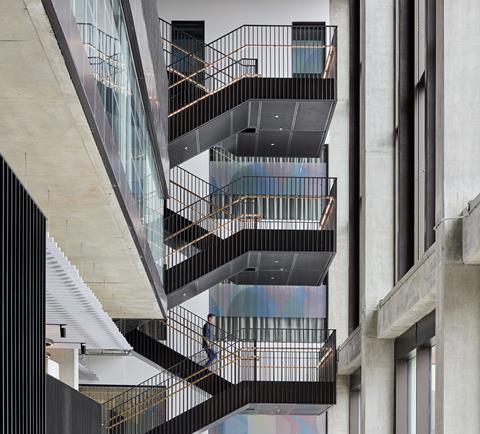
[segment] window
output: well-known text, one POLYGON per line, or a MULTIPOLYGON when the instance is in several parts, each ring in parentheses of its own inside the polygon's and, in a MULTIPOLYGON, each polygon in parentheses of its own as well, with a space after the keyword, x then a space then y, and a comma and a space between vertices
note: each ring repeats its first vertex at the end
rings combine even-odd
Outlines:
POLYGON ((436 390, 435 384, 436 366, 436 347, 434 344, 431 348, 431 353, 430 376, 430 434, 435 434, 435 404, 436 396, 435 398, 436 390))
POLYGON ((408 431, 408 434, 416 434, 416 408, 417 404, 416 395, 417 391, 416 384, 416 357, 412 357, 408 362, 407 373, 408 377, 407 398, 408 431))
MULTIPOLYGON (((197 71, 204 69, 205 65, 203 61, 205 58, 205 50, 204 46, 205 36, 205 30, 204 21, 172 21, 172 63, 177 62, 175 68, 178 71, 186 75, 190 75, 197 71), (194 56, 184 57, 190 53, 194 53, 194 56)), ((197 81, 202 80, 199 77, 197 81)))
POLYGON ((294 22, 292 25, 292 75, 295 77, 306 75, 319 75, 323 73, 325 62, 325 22, 294 22))

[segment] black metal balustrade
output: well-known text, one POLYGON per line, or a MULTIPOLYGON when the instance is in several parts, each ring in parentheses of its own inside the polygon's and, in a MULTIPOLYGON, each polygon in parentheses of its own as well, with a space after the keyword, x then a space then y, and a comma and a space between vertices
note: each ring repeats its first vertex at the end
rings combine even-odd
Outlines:
MULTIPOLYGON (((200 352, 203 347, 203 329, 206 319, 199 316, 179 305, 168 310, 166 319, 157 319, 147 320, 139 323, 136 330, 167 346, 174 351, 186 357, 190 357, 200 352)), ((234 335, 227 332, 218 327, 214 327, 216 339, 218 343, 234 339, 234 335)), ((126 335, 128 340, 131 330, 126 335)), ((129 342, 134 346, 134 342, 129 342)))
POLYGON ((169 91, 169 139, 172 140, 182 135, 221 114, 250 99, 275 99, 334 100, 336 96, 336 27, 321 25, 244 25, 210 43, 205 44, 185 34, 185 42, 181 46, 173 44, 171 35, 173 30, 166 22, 160 19, 161 32, 166 56, 167 70, 170 78, 169 91))
POLYGON ((182 434, 192 433, 247 405, 264 404, 306 404, 317 405, 319 413, 335 403, 336 355, 335 331, 315 330, 264 329, 260 330, 239 330, 237 337, 229 336, 222 341, 217 341, 218 359, 209 366, 203 366, 207 359, 203 350, 193 355, 188 359, 164 371, 105 403, 103 407, 104 433, 142 434, 147 432, 182 434), (201 385, 214 376, 224 380, 211 383, 208 391, 201 385), (194 372, 190 371, 192 359, 199 368, 194 372))
POLYGON ((249 251, 270 251, 335 252, 336 205, 336 180, 331 178, 265 177, 242 177, 169 216, 164 220, 165 238, 167 246, 165 261, 165 286, 167 295, 249 251))
POLYGON ((178 211, 191 206, 192 205, 197 202, 201 202, 211 194, 217 188, 211 184, 177 165, 176 166, 170 169, 170 181, 169 196, 166 203, 167 209, 174 211, 178 211))

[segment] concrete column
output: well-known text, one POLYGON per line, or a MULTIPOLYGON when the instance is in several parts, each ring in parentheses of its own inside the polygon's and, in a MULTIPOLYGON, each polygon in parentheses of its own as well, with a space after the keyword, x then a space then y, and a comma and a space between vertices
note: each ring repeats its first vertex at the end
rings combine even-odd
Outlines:
POLYGON ((476 434, 480 432, 480 414, 477 409, 480 397, 480 266, 466 266, 462 262, 462 220, 449 220, 459 216, 469 200, 475 198, 480 190, 480 92, 478 88, 478 72, 480 68, 480 57, 478 53, 480 37, 480 3, 474 0, 437 0, 437 79, 436 119, 437 143, 437 210, 436 253, 440 266, 437 273, 438 287, 436 317, 437 368, 436 373, 436 411, 435 434, 476 434))
MULTIPOLYGON (((349 163, 348 159, 349 147, 349 0, 330 0, 330 24, 338 26, 337 41, 337 68, 338 90, 337 103, 328 136, 329 150, 329 175, 337 178, 337 253, 329 271, 329 283, 328 310, 329 328, 337 329, 337 344, 340 345, 348 336, 348 290, 349 284, 348 275, 349 265, 348 244, 349 228, 348 224, 349 210, 349 163)), ((348 377, 337 377, 337 403, 328 412, 328 434, 348 434, 349 394, 349 386, 348 377)))
POLYGON ((391 290, 394 284, 394 159, 395 155, 394 140, 394 52, 395 45, 394 0, 362 0, 360 13, 361 27, 361 90, 360 103, 361 107, 360 132, 360 190, 361 194, 360 227, 360 293, 362 338, 361 361, 362 368, 361 389, 361 434, 392 434, 394 425, 394 354, 393 341, 376 339, 377 307, 379 301, 391 290))

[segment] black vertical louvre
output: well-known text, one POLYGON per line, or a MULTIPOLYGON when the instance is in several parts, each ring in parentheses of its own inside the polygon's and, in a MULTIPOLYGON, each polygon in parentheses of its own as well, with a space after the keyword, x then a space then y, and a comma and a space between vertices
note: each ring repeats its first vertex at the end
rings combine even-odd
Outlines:
POLYGON ((46 416, 47 434, 101 434, 102 430, 102 408, 100 404, 51 376, 46 376, 47 411, 46 416))
POLYGON ((45 434, 45 361, 44 357, 45 291, 45 218, 26 190, 2 157, 0 156, 0 273, 1 299, 1 346, 2 366, 1 370, 2 418, 1 434, 45 434))

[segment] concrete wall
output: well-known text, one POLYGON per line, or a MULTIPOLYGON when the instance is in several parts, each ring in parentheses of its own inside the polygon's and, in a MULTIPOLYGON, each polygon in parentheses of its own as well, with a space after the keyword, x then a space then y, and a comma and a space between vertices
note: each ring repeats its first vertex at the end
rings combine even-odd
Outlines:
POLYGON ((360 291, 362 347, 361 354, 362 371, 361 386, 361 434, 389 434, 393 432, 394 373, 393 354, 393 341, 380 341, 376 338, 377 302, 390 291, 394 281, 394 137, 394 0, 362 0, 361 5, 361 68, 360 124, 360 190, 361 198, 360 221, 360 291))
POLYGON ((480 185, 480 121, 480 92, 478 86, 478 72, 480 65, 478 50, 480 38, 480 4, 472 0, 438 0, 437 5, 437 111, 436 115, 437 129, 437 248, 440 264, 437 274, 438 288, 436 310, 436 338, 438 358, 436 376, 437 385, 435 432, 439 434, 472 434, 480 432, 480 415, 477 408, 480 397, 480 340, 480 267, 464 265, 462 257, 462 222, 451 218, 458 217, 469 201, 478 196, 480 185))
POLYGON ((100 384, 105 385, 121 385, 134 386, 159 373, 160 369, 154 364, 141 356, 134 354, 126 356, 99 356, 87 355, 82 360, 82 364, 97 375, 99 381, 82 381, 82 384, 87 384, 96 385, 100 384))
POLYGON ((205 41, 209 42, 227 33, 244 24, 274 24, 287 25, 295 21, 324 21, 329 22, 329 0, 302 0, 301 4, 285 0, 264 0, 260 2, 255 0, 245 0, 241 2, 236 2, 232 0, 207 0, 203 1, 181 0, 170 2, 163 0, 158 0, 158 8, 160 16, 167 21, 178 20, 205 20, 205 41))
MULTIPOLYGON (((349 0, 330 0, 330 23, 338 25, 338 58, 337 62, 338 92, 338 99, 333 118, 330 126, 328 139, 329 147, 329 175, 337 178, 337 253, 329 270, 328 301, 328 327, 337 330, 337 342, 339 346, 348 336, 348 302, 349 280, 349 149, 349 55, 349 0)), ((347 377, 338 377, 337 386, 337 404, 328 411, 328 434, 348 434, 349 382, 347 377)))
POLYGON ((47 351, 50 353, 52 360, 58 363, 59 367, 59 375, 58 379, 64 383, 68 385, 74 389, 78 390, 79 382, 78 350, 79 349, 69 349, 55 348, 51 348, 47 351))

